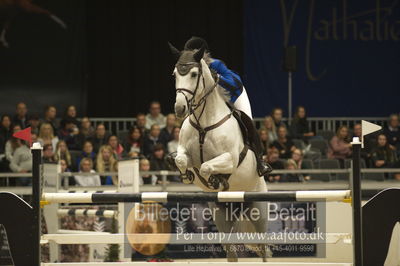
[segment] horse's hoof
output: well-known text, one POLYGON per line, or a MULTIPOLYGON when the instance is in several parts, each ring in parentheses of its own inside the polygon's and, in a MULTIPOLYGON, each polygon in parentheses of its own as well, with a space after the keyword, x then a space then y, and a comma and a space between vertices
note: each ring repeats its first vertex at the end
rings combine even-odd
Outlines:
POLYGON ((180 175, 182 182, 186 184, 192 184, 194 181, 195 176, 194 175, 191 171, 187 170, 186 173, 180 175))
POLYGON ((176 171, 178 170, 178 168, 176 164, 175 159, 177 155, 177 152, 175 152, 168 154, 166 157, 166 161, 168 166, 171 170, 176 171))

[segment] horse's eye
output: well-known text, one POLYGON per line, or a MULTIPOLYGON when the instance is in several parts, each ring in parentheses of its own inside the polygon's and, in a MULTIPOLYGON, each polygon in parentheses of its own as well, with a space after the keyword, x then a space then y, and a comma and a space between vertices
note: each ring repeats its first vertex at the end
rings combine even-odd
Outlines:
POLYGON ((194 79, 197 75, 197 73, 193 72, 191 74, 192 79, 193 77, 194 79))

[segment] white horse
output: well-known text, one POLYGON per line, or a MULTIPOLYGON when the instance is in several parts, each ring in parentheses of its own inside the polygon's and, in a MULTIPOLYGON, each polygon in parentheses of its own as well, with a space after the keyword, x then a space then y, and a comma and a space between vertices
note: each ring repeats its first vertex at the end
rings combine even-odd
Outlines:
MULTIPOLYGON (((181 173, 184 182, 194 183, 204 191, 267 191, 267 187, 264 178, 258 176, 255 154, 247 148, 243 141, 241 130, 232 110, 226 103, 227 99, 224 89, 218 85, 218 77, 213 75, 206 62, 210 58, 204 54, 204 48, 196 51, 179 51, 170 44, 171 50, 178 60, 173 73, 175 77, 176 92, 175 112, 177 116, 184 119, 180 133, 179 143, 175 160, 176 165, 181 173)), ((256 221, 236 220, 231 220, 226 217, 227 204, 209 203, 210 207, 218 208, 213 218, 217 227, 220 232, 266 232, 267 224, 267 202, 253 202, 245 207, 256 208, 260 211, 260 217, 256 221)), ((266 261, 268 253, 267 245, 252 245, 253 250, 266 261)), ((237 256, 233 245, 224 245, 229 261, 237 261, 237 256)))

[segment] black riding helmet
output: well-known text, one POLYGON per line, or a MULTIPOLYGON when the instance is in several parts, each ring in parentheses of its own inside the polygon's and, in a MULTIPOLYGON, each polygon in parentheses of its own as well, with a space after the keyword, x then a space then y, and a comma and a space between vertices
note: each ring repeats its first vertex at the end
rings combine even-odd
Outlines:
POLYGON ((204 45, 205 50, 208 51, 209 49, 207 42, 202 38, 200 37, 193 36, 186 42, 184 46, 184 50, 190 50, 199 49, 203 47, 204 45))

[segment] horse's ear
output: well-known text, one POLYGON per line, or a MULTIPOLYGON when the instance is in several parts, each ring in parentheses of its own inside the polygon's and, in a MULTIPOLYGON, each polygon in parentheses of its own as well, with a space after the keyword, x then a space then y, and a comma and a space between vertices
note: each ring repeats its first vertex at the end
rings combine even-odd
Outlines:
POLYGON ((169 47, 172 54, 176 60, 178 60, 180 56, 180 54, 181 54, 179 50, 173 46, 169 41, 168 43, 169 47))
POLYGON ((203 45, 193 56, 196 62, 200 62, 200 61, 203 57, 205 50, 205 46, 203 45))

